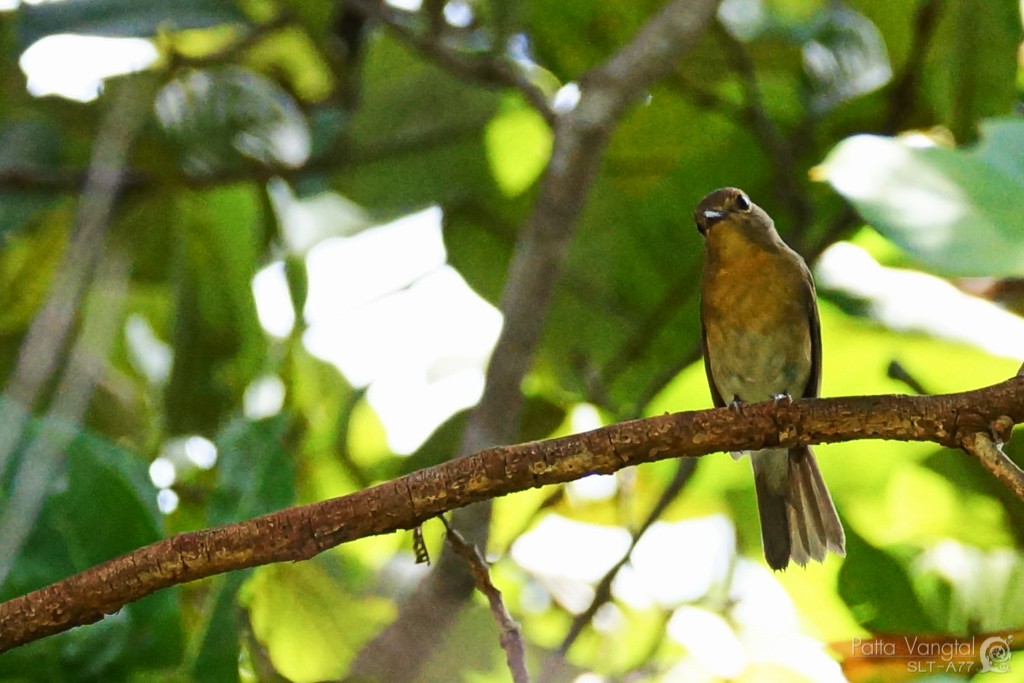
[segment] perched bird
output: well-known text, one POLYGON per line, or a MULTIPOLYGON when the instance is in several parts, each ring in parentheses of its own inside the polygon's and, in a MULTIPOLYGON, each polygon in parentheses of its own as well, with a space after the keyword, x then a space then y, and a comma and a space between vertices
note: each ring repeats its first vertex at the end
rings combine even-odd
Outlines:
MULTIPOLYGON (((781 240, 769 215, 737 188, 723 188, 708 194, 697 206, 693 217, 705 243, 700 307, 705 368, 715 406, 722 406, 784 398, 819 396, 821 352, 819 321, 813 280, 804 260, 781 240)), ((791 559, 802 566, 812 559, 822 562, 828 550, 845 555, 845 533, 809 446, 759 450, 751 454, 766 562, 775 570, 785 569, 791 559)))

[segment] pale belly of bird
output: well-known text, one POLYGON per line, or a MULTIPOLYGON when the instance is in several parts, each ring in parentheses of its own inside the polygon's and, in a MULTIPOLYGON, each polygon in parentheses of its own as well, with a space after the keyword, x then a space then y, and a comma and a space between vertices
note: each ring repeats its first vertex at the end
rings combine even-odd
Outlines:
POLYGON ((799 398, 803 394, 810 372, 810 339, 795 340, 771 331, 740 331, 726 327, 720 330, 721 338, 712 343, 709 338, 710 362, 717 389, 723 400, 728 403, 737 398, 745 402, 759 402, 784 394, 799 398))

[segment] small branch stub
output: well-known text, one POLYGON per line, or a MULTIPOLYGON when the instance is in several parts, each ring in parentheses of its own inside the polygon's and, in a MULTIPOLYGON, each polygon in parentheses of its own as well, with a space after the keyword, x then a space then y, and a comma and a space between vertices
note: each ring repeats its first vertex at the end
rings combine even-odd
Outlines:
POLYGON ((441 516, 446 528, 446 540, 458 556, 464 560, 473 578, 478 590, 487 598, 491 612, 501 632, 500 643, 505 652, 514 683, 530 683, 525 661, 525 648, 519 625, 514 619, 504 604, 500 591, 496 588, 491 580, 486 562, 476 547, 466 542, 458 531, 450 525, 446 518, 441 516))
POLYGON ((1002 449, 1002 436, 1008 433, 1014 422, 1007 416, 1002 416, 993 422, 991 435, 984 432, 978 432, 968 435, 963 442, 963 449, 978 458, 982 465, 987 469, 997 478, 1013 490, 1018 497, 1024 500, 1024 470, 1017 466, 1002 449))

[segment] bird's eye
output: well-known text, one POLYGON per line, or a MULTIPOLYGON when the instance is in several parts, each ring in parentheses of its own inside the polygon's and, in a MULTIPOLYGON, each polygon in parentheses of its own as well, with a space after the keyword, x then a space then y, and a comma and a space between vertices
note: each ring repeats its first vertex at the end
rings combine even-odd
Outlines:
POLYGON ((738 194, 735 199, 734 203, 736 208, 741 211, 746 212, 751 210, 752 205, 749 199, 746 195, 742 194, 738 194))

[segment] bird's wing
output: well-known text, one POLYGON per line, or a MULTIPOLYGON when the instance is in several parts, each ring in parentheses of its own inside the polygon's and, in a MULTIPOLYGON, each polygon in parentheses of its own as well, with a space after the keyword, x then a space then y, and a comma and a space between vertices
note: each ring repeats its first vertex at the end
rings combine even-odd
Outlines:
POLYGON ((714 405, 717 407, 722 407, 726 405, 721 396, 718 390, 712 371, 709 357, 706 333, 702 315, 701 322, 701 336, 702 354, 707 378, 714 405))
POLYGON ((805 274, 809 289, 807 302, 808 314, 808 321, 811 345, 811 367, 807 382, 802 396, 806 398, 817 398, 820 392, 822 355, 821 344, 820 323, 814 283, 809 269, 804 265, 805 274))

